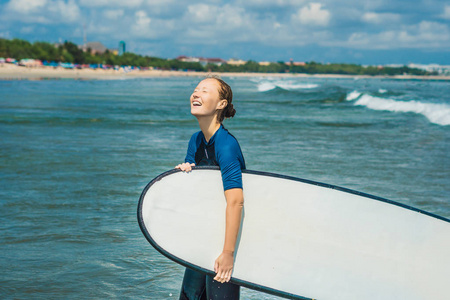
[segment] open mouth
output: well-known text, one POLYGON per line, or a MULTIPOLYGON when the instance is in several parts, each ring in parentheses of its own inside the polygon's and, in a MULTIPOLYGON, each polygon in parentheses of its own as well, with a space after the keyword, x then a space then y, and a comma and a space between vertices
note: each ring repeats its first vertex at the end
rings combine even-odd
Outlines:
POLYGON ((201 106, 202 104, 198 101, 193 101, 192 104, 194 106, 201 106))

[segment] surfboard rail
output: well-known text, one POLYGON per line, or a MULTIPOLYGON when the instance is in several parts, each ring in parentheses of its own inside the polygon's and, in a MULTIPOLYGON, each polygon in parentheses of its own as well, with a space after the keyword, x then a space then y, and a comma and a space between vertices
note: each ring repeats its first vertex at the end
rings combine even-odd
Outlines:
MULTIPOLYGON (((450 224, 450 219, 404 204, 369 194, 338 186, 300 178, 284 175, 266 172, 251 170, 243 170, 244 174, 260 175, 265 176, 300 182, 321 187, 335 190, 364 197, 366 198, 396 206, 446 222, 450 224)), ((143 205, 145 196, 148 190, 156 183, 168 176, 182 171, 177 169, 173 169, 160 174, 148 183, 142 192, 139 201, 137 212, 137 217, 140 228, 145 237, 154 248, 163 255, 173 261, 184 266, 212 276, 216 275, 213 271, 200 267, 185 260, 167 251, 156 242, 146 228, 143 217, 143 205)), ((313 299, 279 290, 263 285, 247 281, 232 277, 231 282, 247 288, 259 291, 289 299, 308 300, 313 299)), ((198 170, 219 170, 218 167, 203 167, 193 167, 193 171, 198 170)))

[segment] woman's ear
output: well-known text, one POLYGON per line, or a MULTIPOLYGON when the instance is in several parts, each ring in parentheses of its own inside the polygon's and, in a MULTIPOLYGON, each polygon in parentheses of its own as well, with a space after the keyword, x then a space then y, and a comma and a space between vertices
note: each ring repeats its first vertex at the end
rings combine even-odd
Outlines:
POLYGON ((228 102, 226 99, 222 99, 224 100, 220 100, 218 104, 217 109, 223 109, 227 106, 228 102))

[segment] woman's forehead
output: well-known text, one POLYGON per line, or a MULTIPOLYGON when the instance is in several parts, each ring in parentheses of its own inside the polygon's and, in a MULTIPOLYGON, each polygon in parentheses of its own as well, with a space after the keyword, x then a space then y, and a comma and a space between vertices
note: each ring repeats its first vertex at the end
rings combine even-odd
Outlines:
POLYGON ((197 85, 197 88, 213 88, 217 89, 219 86, 219 85, 218 81, 212 78, 208 78, 203 80, 197 85))

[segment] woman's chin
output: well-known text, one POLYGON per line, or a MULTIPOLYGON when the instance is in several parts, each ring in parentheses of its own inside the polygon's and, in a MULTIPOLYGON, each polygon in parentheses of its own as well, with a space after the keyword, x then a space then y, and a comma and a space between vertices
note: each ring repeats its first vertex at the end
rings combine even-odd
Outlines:
POLYGON ((200 111, 200 110, 195 108, 191 108, 191 114, 196 117, 203 117, 209 115, 204 112, 200 111))

